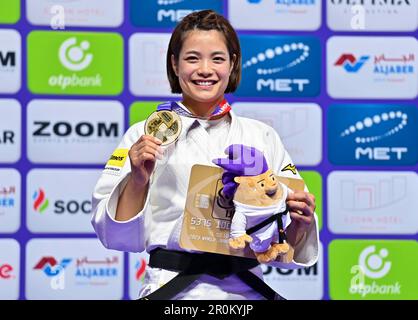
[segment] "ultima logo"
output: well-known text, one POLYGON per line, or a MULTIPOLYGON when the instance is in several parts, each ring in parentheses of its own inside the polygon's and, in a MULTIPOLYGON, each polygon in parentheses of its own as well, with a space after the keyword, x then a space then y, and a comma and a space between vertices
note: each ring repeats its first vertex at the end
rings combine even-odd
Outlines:
POLYGON ((258 36, 244 35, 240 37, 243 50, 243 80, 242 84, 237 91, 237 95, 246 96, 275 96, 279 95, 288 96, 314 96, 318 94, 319 90, 318 78, 320 73, 319 45, 316 39, 305 37, 298 37, 258 36))
POLYGON ((34 202, 33 203, 33 209, 38 212, 41 213, 42 213, 47 209, 49 205, 49 201, 46 197, 44 190, 41 188, 38 189, 38 190, 34 192, 33 197, 32 197, 34 202))
POLYGON ((353 105, 354 106, 342 105, 334 105, 329 110, 329 156, 332 163, 339 164, 416 164, 418 155, 416 139, 412 137, 416 136, 417 125, 416 112, 415 108, 410 108, 403 106, 353 105))
POLYGON ((352 5, 350 6, 357 5, 361 5, 392 6, 411 5, 411 0, 331 0, 331 3, 335 5, 352 5))
POLYGON ((63 258, 59 264, 58 264, 57 260, 53 257, 43 257, 34 267, 35 270, 42 270, 48 277, 52 277, 56 276, 62 272, 69 264, 72 260, 73 259, 67 258, 63 258))
POLYGON ((368 56, 361 56, 358 60, 354 55, 350 54, 344 54, 335 62, 334 66, 342 66, 346 71, 350 73, 357 73, 370 57, 368 56))

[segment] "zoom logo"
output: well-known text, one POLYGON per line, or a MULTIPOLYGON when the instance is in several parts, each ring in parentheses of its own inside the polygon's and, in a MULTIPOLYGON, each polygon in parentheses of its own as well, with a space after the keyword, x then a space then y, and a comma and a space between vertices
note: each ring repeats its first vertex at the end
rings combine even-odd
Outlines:
POLYGON ((106 123, 102 122, 92 123, 87 122, 71 123, 63 121, 58 121, 53 123, 50 121, 34 121, 33 125, 35 129, 33 133, 33 137, 50 137, 54 135, 60 137, 78 136, 79 137, 117 137, 119 132, 118 123, 106 123))
POLYGON ((63 66, 72 71, 80 71, 85 69, 89 66, 93 59, 93 54, 89 53, 86 53, 90 47, 90 43, 87 41, 82 41, 78 47, 77 44, 77 37, 71 37, 62 43, 59 49, 59 59, 63 66))

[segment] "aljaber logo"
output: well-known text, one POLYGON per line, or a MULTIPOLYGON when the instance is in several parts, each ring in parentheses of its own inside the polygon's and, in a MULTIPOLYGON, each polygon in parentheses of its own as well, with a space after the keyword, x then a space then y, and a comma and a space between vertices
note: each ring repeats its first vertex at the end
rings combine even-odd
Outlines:
POLYGON ((34 267, 35 270, 42 270, 46 276, 50 277, 54 277, 60 274, 69 264, 72 260, 73 259, 67 258, 63 258, 59 264, 58 264, 57 260, 53 257, 43 257, 34 267))
POLYGON ((135 279, 138 281, 142 281, 145 275, 146 265, 146 260, 142 258, 136 262, 135 267, 135 279))
POLYGON ((91 44, 87 41, 82 41, 78 47, 77 44, 77 37, 71 37, 62 43, 59 49, 59 58, 64 67, 72 71, 80 71, 85 69, 89 66, 93 59, 93 55, 90 53, 85 53, 89 48, 91 44))
POLYGON ((48 208, 49 204, 49 200, 46 198, 44 190, 41 188, 38 189, 38 190, 34 192, 33 197, 34 202, 33 203, 33 209, 38 212, 41 213, 42 213, 48 208))
POLYGON ((195 11, 211 8, 213 10, 222 14, 222 1, 216 0, 201 0, 197 1, 189 0, 151 0, 147 1, 139 0, 131 0, 130 4, 131 8, 130 13, 132 22, 135 26, 142 27, 163 27, 172 28, 187 15, 195 11))
POLYGON ((361 56, 358 60, 354 55, 350 54, 344 54, 335 62, 335 66, 342 66, 346 71, 350 73, 354 73, 358 72, 361 68, 367 61, 371 57, 367 56, 361 56))
POLYGON ((319 46, 317 39, 306 37, 255 36, 249 35, 244 35, 240 37, 242 46, 243 58, 243 80, 236 93, 237 96, 316 96, 319 92, 320 65, 319 46))
POLYGON ((415 108, 405 106, 353 105, 333 105, 329 110, 329 155, 331 163, 340 164, 391 164, 398 165, 415 164, 417 160, 418 149, 416 136, 417 128, 417 117, 415 108))

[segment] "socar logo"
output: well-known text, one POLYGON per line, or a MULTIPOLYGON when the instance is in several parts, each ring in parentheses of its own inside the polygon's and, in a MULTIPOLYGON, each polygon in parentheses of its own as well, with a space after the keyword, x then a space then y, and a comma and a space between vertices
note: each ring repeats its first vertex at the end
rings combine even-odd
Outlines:
POLYGON ((38 212, 41 213, 42 213, 48 208, 49 204, 49 200, 46 198, 44 190, 41 188, 38 189, 38 190, 34 192, 33 197, 34 202, 33 203, 33 209, 38 212))

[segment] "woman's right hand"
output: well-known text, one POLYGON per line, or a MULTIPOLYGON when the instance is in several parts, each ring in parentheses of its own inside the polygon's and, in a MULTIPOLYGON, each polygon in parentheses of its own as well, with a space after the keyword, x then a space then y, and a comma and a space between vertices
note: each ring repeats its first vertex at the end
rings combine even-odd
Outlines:
POLYGON ((148 184, 151 175, 155 167, 156 159, 162 159, 163 151, 160 146, 162 142, 158 139, 152 136, 148 135, 142 135, 135 144, 134 143, 128 153, 130 158, 131 166, 131 178, 135 186, 143 188, 148 184))

